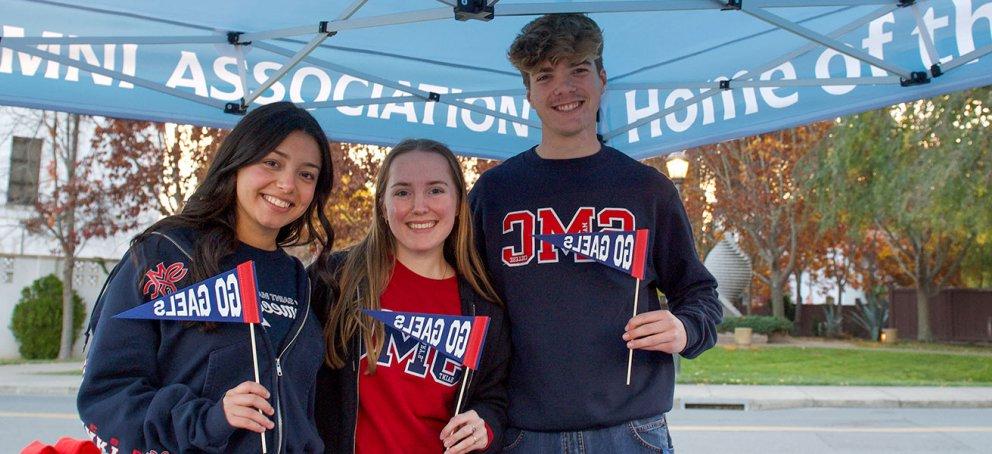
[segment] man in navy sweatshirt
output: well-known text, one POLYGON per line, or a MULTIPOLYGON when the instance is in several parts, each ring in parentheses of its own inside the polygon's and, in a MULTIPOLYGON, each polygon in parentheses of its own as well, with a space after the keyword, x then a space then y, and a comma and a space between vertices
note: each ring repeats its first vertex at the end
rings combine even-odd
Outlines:
POLYGON ((716 295, 716 282, 696 256, 690 225, 676 188, 665 176, 598 141, 597 114, 607 78, 602 61, 603 37, 596 23, 582 14, 545 15, 526 25, 510 47, 508 58, 521 71, 528 99, 542 121, 542 142, 483 174, 470 196, 477 240, 495 284, 508 307, 514 353, 509 376, 509 426, 503 441, 505 451, 535 453, 568 452, 673 452, 664 414, 672 408, 674 385, 673 354, 693 359, 714 344, 722 310, 716 295), (606 230, 650 229, 647 260, 639 291, 638 316, 631 317, 636 281, 626 274, 538 240, 533 235, 606 230), (626 385, 628 349, 634 349, 631 385, 626 385), (665 293, 670 310, 661 309, 657 292, 665 293))

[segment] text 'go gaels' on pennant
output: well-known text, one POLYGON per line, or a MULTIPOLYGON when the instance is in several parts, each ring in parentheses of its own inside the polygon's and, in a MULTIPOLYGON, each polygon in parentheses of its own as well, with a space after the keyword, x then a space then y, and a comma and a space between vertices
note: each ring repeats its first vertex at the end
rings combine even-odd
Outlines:
POLYGON ((538 239, 551 244, 560 249, 571 251, 592 259, 597 262, 629 274, 637 279, 643 279, 649 230, 645 229, 639 229, 635 231, 612 231, 568 233, 547 235, 534 235, 538 239))
POLYGON ((363 311, 368 315, 383 322, 385 326, 407 336, 411 336, 419 342, 434 348, 439 353, 471 369, 477 369, 481 358, 490 317, 484 316, 458 316, 424 313, 381 311, 367 310, 363 311))
POLYGON ((260 323, 259 301, 254 261, 246 261, 235 268, 123 312, 113 318, 132 319, 176 320, 185 321, 245 323, 260 323))

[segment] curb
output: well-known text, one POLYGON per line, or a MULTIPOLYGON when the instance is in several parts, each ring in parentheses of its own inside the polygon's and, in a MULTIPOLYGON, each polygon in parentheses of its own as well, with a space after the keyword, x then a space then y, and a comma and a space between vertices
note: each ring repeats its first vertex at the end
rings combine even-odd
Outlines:
POLYGON ((40 386, 18 385, 0 385, 0 396, 6 395, 11 396, 11 395, 18 396, 23 395, 27 396, 31 395, 38 396, 75 396, 78 392, 79 386, 40 386))

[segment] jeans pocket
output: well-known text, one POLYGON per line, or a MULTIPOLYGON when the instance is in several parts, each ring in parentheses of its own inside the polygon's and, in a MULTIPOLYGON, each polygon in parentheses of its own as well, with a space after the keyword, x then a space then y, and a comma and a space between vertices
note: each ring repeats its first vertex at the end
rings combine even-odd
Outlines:
POLYGON ((516 428, 507 428, 504 434, 504 441, 502 451, 509 451, 519 447, 523 440, 524 435, 524 431, 516 428))
POLYGON ((627 424, 630 435, 640 444, 654 452, 659 452, 667 454, 673 454, 674 450, 669 432, 665 415, 630 421, 627 424))

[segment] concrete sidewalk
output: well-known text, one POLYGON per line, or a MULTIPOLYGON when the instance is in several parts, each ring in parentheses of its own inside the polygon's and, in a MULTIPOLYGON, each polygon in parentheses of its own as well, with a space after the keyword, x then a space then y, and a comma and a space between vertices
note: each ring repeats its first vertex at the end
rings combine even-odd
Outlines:
MULTIPOLYGON (((992 387, 938 387, 788 386, 714 385, 691 385, 681 384, 676 386, 675 408, 682 409, 714 408, 719 409, 758 410, 821 407, 864 408, 992 408, 992 387)), ((61 363, 32 363, 0 366, 0 395, 74 395, 79 387, 82 362, 65 362, 61 363)))

